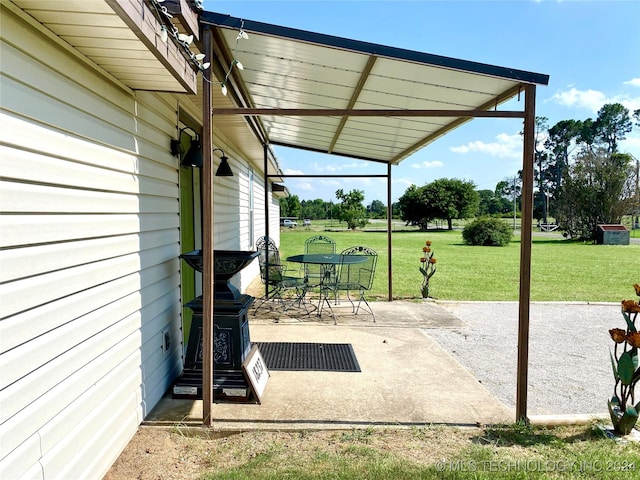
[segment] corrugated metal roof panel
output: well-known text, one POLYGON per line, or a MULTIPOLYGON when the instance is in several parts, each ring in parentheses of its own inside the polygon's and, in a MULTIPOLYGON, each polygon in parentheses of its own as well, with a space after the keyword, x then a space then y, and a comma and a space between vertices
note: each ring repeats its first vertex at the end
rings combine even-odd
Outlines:
MULTIPOLYGON (((245 69, 236 69, 226 82, 234 83, 243 107, 267 109, 331 109, 344 112, 323 117, 263 113, 254 117, 255 123, 263 128, 264 139, 270 143, 384 162, 397 163, 448 131, 471 119, 467 116, 413 117, 374 116, 356 117, 347 113, 362 109, 408 110, 488 110, 517 95, 519 87, 527 83, 546 84, 549 76, 540 74, 358 41, 241 19, 210 12, 203 12, 202 22, 218 28, 219 50, 240 61, 245 69), (249 39, 238 38, 240 29, 249 34, 249 39)), ((216 117, 215 122, 222 130, 226 128, 227 115, 216 117)), ((213 109, 225 107, 215 103, 215 94, 213 109)))

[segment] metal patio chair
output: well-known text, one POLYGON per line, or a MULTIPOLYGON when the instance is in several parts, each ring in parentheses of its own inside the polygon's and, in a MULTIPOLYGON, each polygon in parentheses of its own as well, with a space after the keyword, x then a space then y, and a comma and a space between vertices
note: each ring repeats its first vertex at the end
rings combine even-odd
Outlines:
POLYGON ((273 239, 263 236, 258 239, 256 247, 259 252, 259 263, 261 280, 265 286, 265 294, 259 300, 254 310, 254 315, 268 300, 276 301, 283 307, 283 312, 295 304, 303 308, 308 313, 304 300, 307 288, 307 284, 304 278, 293 276, 288 274, 286 265, 283 265, 281 261, 279 251, 273 239))
POLYGON ((365 293, 371 290, 375 273, 378 255, 376 251, 364 246, 354 246, 341 251, 341 255, 362 255, 367 256, 367 260, 363 263, 351 264, 342 263, 339 265, 335 284, 333 286, 336 301, 341 291, 345 291, 352 306, 353 313, 357 315, 363 301, 374 322, 375 322, 375 316, 370 306, 365 297, 365 293), (352 291, 358 291, 358 303, 355 305, 350 293, 352 291))
MULTIPOLYGON (((336 254, 336 245, 334 240, 329 237, 322 235, 316 235, 305 240, 305 254, 336 254)), ((313 287, 317 287, 326 277, 327 273, 330 275, 335 275, 335 270, 332 272, 327 272, 324 266, 317 264, 304 264, 304 274, 310 288, 313 287)))

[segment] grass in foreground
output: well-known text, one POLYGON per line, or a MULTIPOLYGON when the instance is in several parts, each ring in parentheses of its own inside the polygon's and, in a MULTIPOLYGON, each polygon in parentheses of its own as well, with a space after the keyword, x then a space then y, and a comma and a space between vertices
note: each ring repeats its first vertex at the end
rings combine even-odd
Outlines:
POLYGON ((482 428, 461 428, 450 426, 429 426, 406 429, 386 428, 355 429, 350 431, 248 432, 218 438, 201 438, 182 435, 179 430, 150 433, 149 439, 138 437, 139 448, 144 448, 144 440, 150 443, 143 456, 138 450, 130 460, 122 455, 110 472, 109 480, 124 478, 150 478, 157 473, 166 478, 239 479, 265 480, 278 479, 430 479, 557 478, 582 479, 599 478, 604 479, 637 478, 640 471, 640 449, 637 443, 623 443, 608 439, 594 426, 566 426, 549 429, 516 424, 482 428), (156 445, 169 445, 172 455, 163 455, 156 445), (182 471, 189 472, 183 477, 178 474, 182 471))
MULTIPOLYGON (((427 239, 432 240, 438 269, 431 281, 431 292, 436 299, 447 300, 517 301, 518 297, 520 262, 520 242, 517 236, 507 247, 482 247, 464 245, 460 231, 431 231, 427 232, 394 232, 392 236, 393 292, 394 298, 419 299, 422 277, 418 269, 422 246, 427 239)), ((531 301, 567 301, 618 302, 633 295, 632 284, 640 282, 640 245, 597 245, 546 237, 534 236, 532 246, 531 301)), ((336 241, 338 252, 353 245, 365 245, 377 250, 379 257, 373 289, 368 298, 388 299, 388 264, 386 232, 320 232, 288 229, 281 232, 281 251, 283 258, 303 252, 305 239, 315 234, 327 235, 336 241)), ((291 263, 290 268, 297 269, 299 265, 291 263)))

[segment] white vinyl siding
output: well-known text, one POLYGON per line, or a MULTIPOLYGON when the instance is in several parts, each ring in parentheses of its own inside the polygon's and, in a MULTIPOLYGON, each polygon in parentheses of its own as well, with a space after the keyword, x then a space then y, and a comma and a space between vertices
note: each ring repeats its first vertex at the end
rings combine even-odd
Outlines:
POLYGON ((180 270, 178 161, 169 152, 169 139, 175 136, 177 102, 168 95, 129 91, 119 86, 14 15, 4 8, 1 16, 2 102, 0 113, 0 313, 0 478, 101 478, 131 438, 146 414, 155 406, 181 370, 180 270), (161 349, 163 332, 169 330, 173 344, 167 353, 161 349))
MULTIPOLYGON (((233 177, 214 177, 213 191, 215 200, 214 205, 214 220, 215 224, 214 237, 214 248, 224 250, 255 250, 255 240, 249 240, 250 226, 250 219, 249 210, 251 190, 250 185, 250 166, 232 150, 222 147, 229 158, 229 163, 233 172, 233 177)), ((245 290, 258 273, 257 260, 233 278, 231 282, 241 291, 245 290)), ((216 155, 214 159, 214 173, 217 168, 219 159, 216 155)))

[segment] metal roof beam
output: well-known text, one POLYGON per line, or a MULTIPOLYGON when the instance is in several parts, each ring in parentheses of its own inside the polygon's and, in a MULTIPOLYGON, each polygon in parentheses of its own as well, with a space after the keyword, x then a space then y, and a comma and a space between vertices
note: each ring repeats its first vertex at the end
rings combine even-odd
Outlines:
POLYGON ((444 110, 382 109, 323 109, 287 108, 212 108, 212 115, 219 115, 296 116, 342 116, 365 117, 449 117, 482 118, 525 118, 525 111, 508 111, 468 110, 444 110))
MULTIPOLYGON (((356 87, 355 87, 347 108, 349 110, 353 109, 360 95, 377 59, 375 56, 370 56, 361 74, 356 87)), ((332 152, 348 120, 348 116, 344 116, 340 121, 329 147, 328 152, 332 152)))
MULTIPOLYGON (((404 158, 427 144, 432 142, 454 129, 472 120, 473 117, 467 117, 459 116, 458 119, 444 126, 425 138, 414 144, 409 147, 392 159, 389 163, 398 164, 404 158)), ((496 111, 498 105, 511 99, 517 95, 519 101, 523 89, 527 85, 519 84, 504 92, 490 101, 480 106, 477 110, 484 111, 488 111, 492 108, 496 111)), ((525 118, 526 110, 526 105, 525 110, 521 112, 522 116, 512 118, 525 118)))

